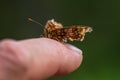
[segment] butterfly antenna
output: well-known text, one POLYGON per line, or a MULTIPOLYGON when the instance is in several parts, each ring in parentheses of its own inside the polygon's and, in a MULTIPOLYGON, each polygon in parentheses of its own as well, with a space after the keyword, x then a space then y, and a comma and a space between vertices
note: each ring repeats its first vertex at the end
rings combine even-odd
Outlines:
POLYGON ((27 19, 30 21, 36 23, 42 26, 44 26, 42 24, 30 18, 27 19))

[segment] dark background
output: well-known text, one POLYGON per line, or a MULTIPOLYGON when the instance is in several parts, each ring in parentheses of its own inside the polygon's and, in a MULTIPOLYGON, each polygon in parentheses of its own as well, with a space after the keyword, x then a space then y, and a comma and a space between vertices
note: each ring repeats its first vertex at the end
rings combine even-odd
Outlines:
POLYGON ((22 39, 35 38, 39 37, 44 27, 28 21, 27 22, 27 18, 31 17, 32 18, 44 25, 46 21, 53 18, 57 21, 62 23, 62 24, 66 26, 77 25, 87 25, 93 27, 93 32, 85 36, 85 40, 81 43, 82 42, 69 42, 72 44, 83 50, 84 59, 82 64, 80 68, 71 74, 68 75, 60 78, 52 78, 49 80, 120 80, 120 50, 119 52, 120 46, 120 0, 0 0, 0 40, 7 38, 15 39, 19 40, 22 39))

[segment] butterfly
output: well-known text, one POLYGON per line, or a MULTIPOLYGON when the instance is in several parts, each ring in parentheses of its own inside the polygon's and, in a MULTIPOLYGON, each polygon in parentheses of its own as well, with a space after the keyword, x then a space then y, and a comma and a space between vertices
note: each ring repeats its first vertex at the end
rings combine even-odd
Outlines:
MULTIPOLYGON (((48 38, 53 39, 57 41, 62 42, 63 43, 68 41, 66 40, 75 41, 83 41, 84 39, 85 34, 88 32, 92 32, 93 30, 91 27, 87 26, 81 26, 83 25, 79 26, 81 25, 75 26, 63 27, 63 25, 62 24, 55 21, 54 20, 53 18, 52 20, 48 20, 45 26, 44 27, 43 35, 41 36, 48 38)), ((34 21, 30 18, 29 20, 37 23, 39 22, 34 21)))
POLYGON ((49 19, 45 26, 44 31, 44 35, 43 36, 48 38, 56 40, 60 42, 67 42, 67 40, 74 41, 74 40, 79 41, 83 41, 84 39, 85 33, 87 32, 91 32, 92 30, 92 28, 87 26, 76 26, 62 27, 64 26, 60 23, 54 21, 54 19, 50 20, 49 19))

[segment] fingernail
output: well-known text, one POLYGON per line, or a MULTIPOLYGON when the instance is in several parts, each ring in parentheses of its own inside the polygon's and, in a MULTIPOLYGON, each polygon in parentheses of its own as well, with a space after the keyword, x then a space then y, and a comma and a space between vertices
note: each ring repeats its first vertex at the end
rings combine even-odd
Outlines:
POLYGON ((68 44, 66 44, 69 49, 78 53, 82 54, 82 50, 81 50, 78 48, 72 45, 68 44))

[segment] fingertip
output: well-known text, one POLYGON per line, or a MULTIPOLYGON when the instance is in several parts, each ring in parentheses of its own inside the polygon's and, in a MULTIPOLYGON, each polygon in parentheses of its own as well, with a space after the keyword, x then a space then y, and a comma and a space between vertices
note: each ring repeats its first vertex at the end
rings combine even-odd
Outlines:
POLYGON ((49 59, 47 60, 50 60, 52 56, 53 58, 54 61, 52 61, 56 63, 54 64, 50 63, 53 65, 60 65, 57 67, 59 68, 55 70, 58 70, 53 72, 56 72, 55 75, 63 75, 68 74, 72 72, 78 68, 82 62, 83 57, 82 54, 82 50, 79 49, 69 44, 64 44, 54 40, 46 38, 39 38, 34 40, 34 46, 35 44, 39 45, 39 49, 41 49, 40 53, 41 52, 43 52, 47 59, 45 60, 49 59), (53 57, 54 54, 55 57, 53 57))
POLYGON ((55 74, 58 76, 60 76, 68 74, 74 71, 78 68, 79 68, 80 64, 81 65, 83 57, 82 52, 82 51, 75 47, 69 44, 65 44, 66 47, 68 51, 65 51, 68 53, 63 53, 64 55, 63 59, 64 58, 60 68, 58 72, 55 74), (72 49, 71 50, 71 48, 72 48, 72 49), (74 49, 73 50, 73 48, 74 48, 74 49))
POLYGON ((36 59, 39 59, 36 61, 39 61, 39 63, 35 65, 41 66, 44 61, 44 65, 45 63, 47 67, 47 64, 50 64, 49 67, 50 68, 52 69, 46 69, 46 67, 44 67, 40 66, 44 69, 40 70, 46 72, 45 70, 47 70, 47 74, 49 72, 55 75, 61 75, 70 74, 68 73, 72 72, 77 69, 80 65, 82 61, 83 56, 82 55, 82 51, 75 47, 69 44, 64 44, 54 40, 46 38, 40 38, 36 39, 32 39, 20 42, 25 45, 30 45, 25 47, 25 48, 29 47, 33 47, 28 49, 30 49, 30 52, 34 52, 31 54, 35 55, 36 59), (42 57, 41 59, 41 55, 45 57, 44 58, 42 57), (37 51, 39 53, 33 53, 37 51), (51 63, 46 63, 49 62, 50 62, 51 60, 51 63), (33 46, 30 46, 31 45, 33 46), (41 65, 38 65, 39 64, 41 65))

